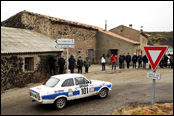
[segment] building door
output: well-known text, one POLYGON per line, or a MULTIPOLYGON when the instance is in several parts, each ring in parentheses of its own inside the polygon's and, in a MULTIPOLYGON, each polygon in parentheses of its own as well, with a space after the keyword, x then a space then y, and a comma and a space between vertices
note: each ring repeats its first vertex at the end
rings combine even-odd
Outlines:
POLYGON ((110 49, 111 53, 111 55, 114 54, 118 55, 118 49, 110 49))
POLYGON ((92 49, 88 49, 88 55, 89 59, 91 62, 92 65, 94 62, 94 50, 92 49))

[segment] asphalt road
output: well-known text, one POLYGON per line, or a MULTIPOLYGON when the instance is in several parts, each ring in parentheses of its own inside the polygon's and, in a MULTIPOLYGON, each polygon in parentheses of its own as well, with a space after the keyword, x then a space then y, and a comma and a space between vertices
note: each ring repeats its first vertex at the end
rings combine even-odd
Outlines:
MULTIPOLYGON (((129 69, 129 71, 125 70, 109 71, 111 70, 103 71, 96 71, 89 74, 83 74, 91 79, 108 80, 113 83, 112 91, 108 95, 108 97, 104 99, 100 99, 96 96, 94 96, 77 100, 69 101, 67 105, 64 109, 60 110, 56 110, 53 105, 47 105, 39 104, 36 102, 32 102, 29 96, 29 91, 28 93, 29 88, 40 84, 31 84, 24 88, 17 88, 9 90, 1 94, 1 115, 99 115, 108 114, 112 112, 116 109, 124 108, 130 106, 134 106, 142 104, 146 104, 150 105, 152 98, 152 80, 146 78, 147 72, 152 72, 152 70, 141 70, 143 69, 137 70, 129 69), (139 77, 140 74, 146 75, 142 77, 139 77)), ((173 103, 173 70, 169 69, 159 69, 158 73, 161 73, 162 79, 156 81, 156 90, 155 103, 173 103)))

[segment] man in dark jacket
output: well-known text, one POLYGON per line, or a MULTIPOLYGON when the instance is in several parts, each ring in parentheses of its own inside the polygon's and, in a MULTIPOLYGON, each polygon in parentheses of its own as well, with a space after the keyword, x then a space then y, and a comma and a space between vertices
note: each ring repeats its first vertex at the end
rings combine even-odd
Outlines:
POLYGON ((69 63, 69 68, 71 71, 71 73, 74 73, 74 69, 76 60, 75 59, 73 55, 72 54, 68 61, 69 63))
POLYGON ((80 56, 77 62, 78 69, 78 73, 82 73, 83 61, 81 58, 81 56, 80 56))
POLYGON ((127 68, 129 68, 129 65, 131 61, 131 55, 130 57, 129 52, 126 56, 126 58, 127 68))
POLYGON ((126 59, 125 53, 124 52, 122 56, 123 58, 123 65, 122 63, 123 67, 124 68, 125 68, 125 64, 124 63, 126 59))
POLYGON ((146 63, 148 63, 148 60, 146 55, 144 55, 143 58, 143 68, 147 69, 146 68, 146 63))
POLYGON ((136 68, 137 56, 135 52, 132 58, 133 65, 133 69, 135 66, 135 70, 136 68))
POLYGON ((124 59, 122 54, 120 54, 119 59, 119 67, 120 69, 123 68, 123 63, 124 59))
POLYGON ((54 74, 55 76, 55 64, 56 60, 53 55, 51 55, 48 60, 49 63, 50 73, 52 75, 54 74), (52 73, 53 70, 53 74, 52 73))
POLYGON ((164 66, 167 67, 167 64, 168 58, 166 54, 164 56, 164 66))
POLYGON ((64 69, 65 61, 63 57, 63 55, 61 55, 61 56, 58 60, 59 70, 59 74, 63 74, 64 69))
POLYGON ((138 68, 142 67, 142 62, 143 58, 141 54, 138 56, 138 68))

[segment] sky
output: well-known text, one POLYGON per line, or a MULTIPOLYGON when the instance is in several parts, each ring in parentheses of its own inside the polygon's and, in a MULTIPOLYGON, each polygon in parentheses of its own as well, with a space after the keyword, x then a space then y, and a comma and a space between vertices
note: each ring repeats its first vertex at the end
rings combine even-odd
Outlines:
POLYGON ((7 19, 21 11, 26 10, 30 12, 41 14, 63 19, 82 23, 90 25, 97 26, 104 29, 105 27, 105 20, 107 20, 107 30, 109 30, 121 25, 129 26, 129 24, 132 24, 132 28, 138 30, 142 29, 147 32, 161 32, 165 31, 166 32, 173 31, 173 1, 1 1, 1 22, 7 19))

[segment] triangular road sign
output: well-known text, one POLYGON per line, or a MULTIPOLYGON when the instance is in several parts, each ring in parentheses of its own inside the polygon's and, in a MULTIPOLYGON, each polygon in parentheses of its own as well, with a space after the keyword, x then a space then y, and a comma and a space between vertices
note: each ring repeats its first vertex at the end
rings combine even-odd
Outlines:
POLYGON ((144 49, 147 57, 150 63, 153 70, 153 71, 156 70, 157 67, 162 58, 166 51, 168 47, 169 46, 144 46, 144 49))

